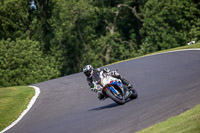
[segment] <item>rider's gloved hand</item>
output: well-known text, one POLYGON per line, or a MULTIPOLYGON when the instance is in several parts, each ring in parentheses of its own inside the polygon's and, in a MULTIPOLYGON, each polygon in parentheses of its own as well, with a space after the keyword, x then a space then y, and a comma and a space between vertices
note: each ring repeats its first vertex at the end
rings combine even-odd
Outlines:
POLYGON ((95 88, 91 88, 91 92, 92 91, 97 93, 99 91, 95 88))
POLYGON ((109 73, 110 71, 110 69, 106 68, 102 69, 105 71, 103 72, 109 73))

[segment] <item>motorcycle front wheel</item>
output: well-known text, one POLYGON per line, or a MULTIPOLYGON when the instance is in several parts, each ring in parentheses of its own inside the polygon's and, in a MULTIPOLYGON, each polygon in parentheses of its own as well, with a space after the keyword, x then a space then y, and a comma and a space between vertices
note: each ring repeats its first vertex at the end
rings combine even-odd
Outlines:
POLYGON ((125 100, 123 96, 120 96, 123 98, 120 98, 116 97, 110 89, 107 89, 106 91, 106 95, 110 98, 117 103, 121 105, 125 104, 125 100))

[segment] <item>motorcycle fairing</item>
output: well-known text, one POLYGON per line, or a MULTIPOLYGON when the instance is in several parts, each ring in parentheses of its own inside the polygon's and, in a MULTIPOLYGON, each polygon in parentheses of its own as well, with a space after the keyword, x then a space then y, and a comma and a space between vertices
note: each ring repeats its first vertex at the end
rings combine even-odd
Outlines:
MULTIPOLYGON (((101 79, 101 85, 104 86, 108 86, 104 89, 102 89, 102 93, 103 93, 108 89, 110 89, 113 93, 114 94, 118 97, 120 96, 120 94, 124 95, 124 89, 123 89, 121 80, 113 77, 111 76, 105 76, 104 74, 104 77, 102 73, 101 76, 102 74, 101 79)), ((120 98, 121 100, 121 97, 120 98)))
POLYGON ((122 87, 122 83, 120 81, 114 80, 109 82, 111 83, 109 84, 120 86, 118 87, 122 87))
POLYGON ((113 92, 118 95, 120 93, 113 88, 114 87, 109 87, 109 89, 113 92))
POLYGON ((122 87, 122 83, 121 82, 116 80, 112 80, 111 82, 110 80, 110 84, 111 86, 106 88, 106 89, 110 89, 113 93, 115 93, 118 98, 120 95, 120 100, 122 97, 121 98, 120 93, 119 90, 114 87, 115 86, 117 86, 122 89, 120 91, 122 91, 122 95, 124 91, 123 91, 122 87))

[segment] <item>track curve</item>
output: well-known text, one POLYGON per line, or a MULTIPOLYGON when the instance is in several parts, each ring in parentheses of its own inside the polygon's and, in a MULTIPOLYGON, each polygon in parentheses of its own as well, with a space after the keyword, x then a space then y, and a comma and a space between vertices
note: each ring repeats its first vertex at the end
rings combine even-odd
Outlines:
POLYGON ((128 79, 134 85, 137 90, 139 95, 138 99, 129 102, 124 105, 119 106, 110 99, 103 101, 99 101, 96 94, 90 91, 83 73, 79 73, 64 77, 36 84, 34 85, 40 87, 41 92, 35 104, 19 123, 5 133, 79 133, 77 132, 86 133, 109 133, 107 132, 117 133, 121 132, 126 133, 132 133, 140 130, 179 114, 191 108, 200 103, 200 51, 194 51, 190 50, 188 51, 182 51, 162 54, 144 57, 108 66, 111 70, 117 69, 124 78, 128 79))

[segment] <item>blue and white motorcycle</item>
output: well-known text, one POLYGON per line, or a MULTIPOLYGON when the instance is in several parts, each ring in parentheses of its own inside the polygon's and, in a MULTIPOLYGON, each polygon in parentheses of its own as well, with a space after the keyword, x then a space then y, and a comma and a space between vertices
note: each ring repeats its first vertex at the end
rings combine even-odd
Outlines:
POLYGON ((100 83, 102 87, 101 88, 99 91, 107 98, 108 97, 110 98, 117 103, 121 105, 125 103, 127 99, 136 99, 138 95, 136 90, 135 89, 131 89, 131 90, 126 87, 123 85, 121 80, 113 77, 112 76, 101 73, 100 75, 101 79, 100 83))

